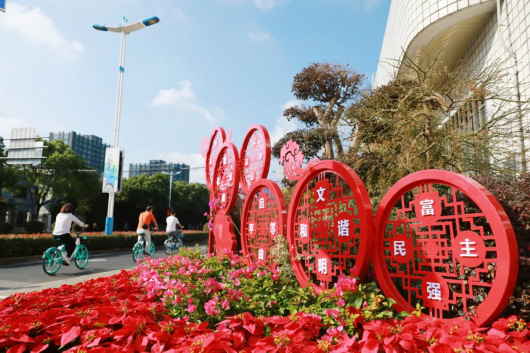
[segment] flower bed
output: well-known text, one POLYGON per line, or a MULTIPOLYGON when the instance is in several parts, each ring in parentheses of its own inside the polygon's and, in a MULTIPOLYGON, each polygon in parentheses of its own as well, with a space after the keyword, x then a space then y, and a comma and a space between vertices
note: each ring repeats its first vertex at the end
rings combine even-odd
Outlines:
POLYGON ((382 298, 374 284, 360 284, 353 278, 342 277, 334 289, 318 293, 309 288, 303 289, 290 279, 289 268, 254 264, 246 265, 239 256, 204 257, 197 251, 185 251, 180 255, 164 260, 151 260, 140 265, 137 270, 121 273, 112 277, 91 280, 80 284, 10 297, 0 302, 0 352, 41 352, 45 351, 100 352, 314 352, 519 352, 530 350, 527 324, 515 317, 500 319, 489 328, 478 328, 472 322, 458 321, 449 324, 438 321, 426 321, 414 315, 395 313, 390 307, 392 301, 382 298))
MULTIPOLYGON (((28 256, 40 255, 49 248, 60 245, 49 232, 40 234, 18 234, 0 235, 0 258, 4 258, 28 256)), ((112 236, 107 236, 101 232, 90 232, 82 234, 91 238, 87 245, 89 251, 98 250, 123 249, 132 248, 136 242, 138 235, 134 232, 115 232, 112 236)), ((196 243, 208 239, 208 233, 200 231, 184 231, 184 243, 196 243)), ((167 237, 165 232, 154 232, 154 238, 156 245, 162 245, 164 241, 167 237)))

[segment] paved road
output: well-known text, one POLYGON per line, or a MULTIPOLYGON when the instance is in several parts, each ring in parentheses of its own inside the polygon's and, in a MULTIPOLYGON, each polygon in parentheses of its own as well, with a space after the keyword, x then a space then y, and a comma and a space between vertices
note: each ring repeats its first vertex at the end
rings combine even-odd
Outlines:
MULTIPOLYGON (((0 298, 8 296, 18 292, 25 292, 44 289, 42 288, 54 287, 63 283, 71 284, 105 275, 111 275, 118 272, 123 269, 128 270, 137 267, 132 258, 132 251, 105 255, 96 255, 90 257, 88 265, 83 270, 79 270, 73 263, 68 267, 62 266, 56 275, 50 276, 46 275, 42 268, 42 261, 38 261, 20 264, 8 265, 0 265, 0 298)), ((154 257, 157 258, 168 257, 162 250, 157 250, 154 257)), ((199 245, 205 254, 206 251, 206 244, 199 245)))

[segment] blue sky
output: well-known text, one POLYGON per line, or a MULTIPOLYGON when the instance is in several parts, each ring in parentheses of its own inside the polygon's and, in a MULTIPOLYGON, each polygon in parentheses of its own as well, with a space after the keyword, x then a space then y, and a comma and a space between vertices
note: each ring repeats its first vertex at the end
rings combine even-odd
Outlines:
MULTIPOLYGON (((311 63, 324 61, 346 64, 366 75, 368 82, 376 70, 391 0, 103 0, 77 1, 7 0, 7 13, 0 13, 0 136, 8 137, 13 126, 35 126, 39 134, 47 136, 50 131, 70 131, 101 136, 107 144, 112 141, 119 60, 120 36, 115 33, 95 31, 91 26, 95 23, 118 25, 124 15, 132 22, 155 15, 160 17, 161 23, 128 35, 127 40, 120 146, 126 150, 126 163, 143 163, 152 158, 200 166, 204 165, 199 150, 202 137, 209 135, 215 125, 233 129, 233 140, 239 148, 249 125, 256 123, 266 126, 274 139, 297 127, 280 116, 283 108, 295 101, 291 91, 292 77, 311 63)), ((191 172, 191 181, 204 182, 203 170, 191 172)))

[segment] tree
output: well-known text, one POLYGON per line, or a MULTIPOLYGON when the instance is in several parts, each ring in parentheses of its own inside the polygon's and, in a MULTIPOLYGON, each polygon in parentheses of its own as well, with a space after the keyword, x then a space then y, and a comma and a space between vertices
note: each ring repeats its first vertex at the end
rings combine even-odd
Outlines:
MULTIPOLYGON (((12 189, 17 185, 18 179, 17 168, 7 165, 7 161, 4 159, 0 159, 0 194, 2 189, 12 189)), ((0 137, 0 157, 4 158, 8 155, 5 152, 4 147, 3 138, 0 137)))
POLYGON ((181 224, 185 224, 189 227, 201 226, 206 220, 204 213, 209 212, 209 208, 208 204, 209 200, 209 190, 204 184, 196 183, 189 183, 181 181, 177 181, 173 183, 172 202, 172 206, 175 210, 181 224))
POLYGON ((281 147, 287 141, 291 139, 299 144, 306 158, 313 158, 323 149, 323 159, 334 159, 336 155, 340 159, 345 151, 339 134, 339 123, 348 105, 358 97, 364 76, 351 69, 347 66, 325 63, 316 63, 304 69, 294 77, 292 88, 293 95, 300 101, 308 101, 307 105, 303 104, 287 108, 283 114, 289 121, 296 119, 303 123, 307 128, 298 130, 288 134, 273 146, 273 153, 275 157, 279 157, 281 147))
POLYGON ((43 152, 43 157, 46 157, 40 165, 21 165, 20 170, 23 180, 28 187, 31 200, 36 207, 36 211, 33 215, 33 219, 37 220, 40 212, 40 208, 56 199, 65 197, 71 202, 75 203, 82 202, 93 196, 95 192, 100 192, 100 186, 98 175, 94 172, 90 172, 85 158, 79 156, 59 139, 55 141, 45 142, 46 147, 43 152))

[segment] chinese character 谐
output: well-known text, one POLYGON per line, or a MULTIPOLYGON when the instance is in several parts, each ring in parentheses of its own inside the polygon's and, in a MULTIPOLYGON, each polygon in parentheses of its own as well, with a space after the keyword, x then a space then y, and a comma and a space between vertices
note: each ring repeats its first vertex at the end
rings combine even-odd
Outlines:
POLYGON ((320 258, 322 259, 318 259, 318 272, 319 272, 325 275, 327 274, 327 260, 324 258, 320 258))
POLYGON ((317 198, 316 202, 322 201, 326 201, 325 200, 323 196, 326 189, 322 187, 320 187, 320 188, 316 190, 318 195, 318 200, 317 198))
POLYGON ((251 223, 250 225, 249 223, 249 232, 252 234, 254 231, 255 224, 251 223))
POLYGON ((477 250, 476 249, 476 248, 470 246, 472 245, 476 245, 476 242, 473 242, 466 238, 464 242, 460 242, 461 245, 465 245, 466 246, 460 249, 465 252, 464 254, 460 254, 461 257, 478 257, 479 255, 475 253, 475 254, 470 253, 477 250))
POLYGON ((300 227, 300 237, 303 238, 307 238, 308 236, 308 225, 306 224, 301 224, 300 227))
POLYGON ((349 220, 339 220, 338 223, 338 236, 343 236, 348 237, 349 235, 349 220))
POLYGON ((275 235, 276 231, 276 224, 275 222, 271 222, 270 225, 270 233, 273 235, 275 235))
POLYGON ((425 201, 421 201, 420 203, 422 207, 421 212, 422 216, 431 215, 435 215, 433 206, 434 202, 433 200, 423 200, 425 201))
POLYGON ((427 289, 428 295, 427 299, 437 300, 440 301, 442 300, 441 295, 441 286, 439 283, 427 282, 427 289))
POLYGON ((405 241, 395 241, 394 244, 394 255, 398 255, 405 256, 406 254, 405 241))

